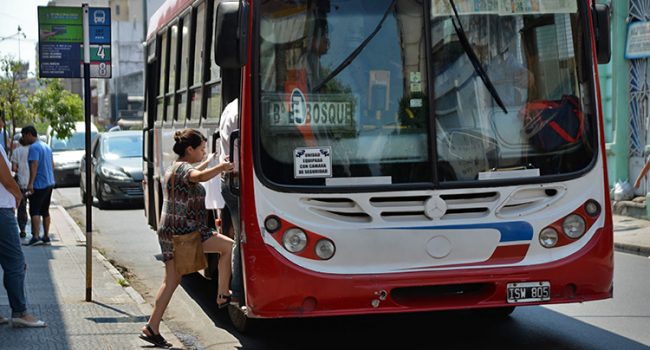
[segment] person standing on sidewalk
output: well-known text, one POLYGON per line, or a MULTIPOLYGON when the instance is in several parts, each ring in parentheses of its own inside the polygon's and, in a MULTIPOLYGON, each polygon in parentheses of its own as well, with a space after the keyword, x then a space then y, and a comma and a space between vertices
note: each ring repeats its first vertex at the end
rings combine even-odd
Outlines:
MULTIPOLYGON (((7 291, 10 306, 12 311, 11 322, 13 327, 46 327, 45 322, 39 320, 27 312, 24 281, 26 267, 23 253, 17 231, 18 229, 14 210, 23 197, 19 187, 11 175, 9 161, 4 148, 0 148, 0 192, 0 262, 4 275, 4 286, 7 291)), ((0 315, 0 324, 7 324, 9 320, 0 315)))
POLYGON ((49 146, 38 139, 38 135, 35 127, 30 125, 25 127, 21 130, 22 136, 30 146, 28 154, 28 160, 30 167, 30 177, 27 190, 30 195, 30 201, 29 212, 31 217, 32 231, 32 238, 27 245, 33 246, 43 244, 50 244, 49 232, 50 222, 49 209, 52 192, 55 182, 53 171, 53 157, 52 152, 49 146), (39 239, 39 235, 41 220, 41 216, 43 223, 43 239, 39 239))
POLYGON ((28 218, 27 213, 27 199, 26 195, 28 184, 29 184, 30 174, 28 159, 29 145, 25 143, 25 140, 21 137, 19 140, 19 145, 13 152, 11 158, 13 170, 16 174, 16 179, 23 195, 23 197, 18 207, 17 212, 18 225, 20 230, 20 237, 22 238, 26 237, 26 233, 25 229, 28 218))

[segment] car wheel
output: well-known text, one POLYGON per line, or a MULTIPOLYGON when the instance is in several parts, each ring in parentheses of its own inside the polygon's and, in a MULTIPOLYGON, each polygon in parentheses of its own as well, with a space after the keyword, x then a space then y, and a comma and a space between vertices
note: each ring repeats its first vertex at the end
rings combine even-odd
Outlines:
POLYGON ((80 182, 79 188, 80 186, 80 192, 81 202, 82 204, 86 204, 86 197, 85 186, 80 182))
POLYGON ((96 190, 96 196, 98 203, 98 208, 103 209, 104 209, 107 207, 108 203, 103 199, 101 190, 99 187, 99 183, 97 183, 96 190))

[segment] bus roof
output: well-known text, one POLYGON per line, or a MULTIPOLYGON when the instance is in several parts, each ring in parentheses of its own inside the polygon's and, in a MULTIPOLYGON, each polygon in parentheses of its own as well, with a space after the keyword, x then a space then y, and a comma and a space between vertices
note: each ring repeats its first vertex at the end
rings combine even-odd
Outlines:
POLYGON ((192 3, 200 0, 166 0, 154 14, 150 19, 147 34, 147 41, 149 41, 158 31, 169 23, 173 19, 185 9, 189 7, 192 3))

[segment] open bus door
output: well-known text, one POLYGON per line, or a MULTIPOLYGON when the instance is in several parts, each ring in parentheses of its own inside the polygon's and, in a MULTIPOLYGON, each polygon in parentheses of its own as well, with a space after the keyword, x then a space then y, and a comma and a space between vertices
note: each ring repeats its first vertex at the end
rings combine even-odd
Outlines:
MULTIPOLYGON (((154 173, 154 123, 156 112, 156 97, 157 87, 145 85, 145 99, 146 111, 144 115, 143 132, 143 174, 144 208, 148 223, 153 230, 157 230, 157 225, 158 217, 156 214, 156 203, 154 173)), ((155 82, 157 63, 156 56, 148 55, 146 68, 146 81, 151 82, 155 82)), ((155 45, 151 43, 148 49, 155 51, 155 45)))

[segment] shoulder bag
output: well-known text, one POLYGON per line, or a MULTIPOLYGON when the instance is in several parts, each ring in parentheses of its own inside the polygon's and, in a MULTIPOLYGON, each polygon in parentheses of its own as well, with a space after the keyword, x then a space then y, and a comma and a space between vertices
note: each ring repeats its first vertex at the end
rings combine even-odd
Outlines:
MULTIPOLYGON (((176 271, 181 275, 184 275, 199 271, 207 267, 207 263, 203 249, 200 231, 194 231, 188 234, 178 235, 172 235, 173 243, 173 251, 174 257, 173 259, 176 271)), ((171 176, 171 202, 173 215, 176 216, 175 199, 175 183, 176 173, 180 164, 173 169, 171 176)))

